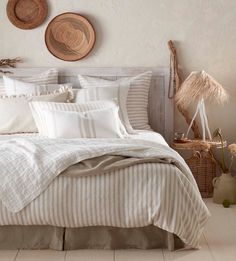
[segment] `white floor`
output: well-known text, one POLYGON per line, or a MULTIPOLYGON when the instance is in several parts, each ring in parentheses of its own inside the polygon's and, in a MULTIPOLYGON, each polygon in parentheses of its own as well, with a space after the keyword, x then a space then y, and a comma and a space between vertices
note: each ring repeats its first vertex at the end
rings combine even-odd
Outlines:
POLYGON ((211 199, 204 200, 211 211, 212 216, 207 226, 201 241, 202 246, 201 250, 194 250, 174 252, 170 252, 167 250, 120 250, 116 251, 100 250, 89 250, 67 251, 68 252, 46 250, 38 251, 30 251, 26 250, 18 251, 0 251, 0 261, 139 261, 143 260, 148 261, 202 261, 236 261, 236 206, 226 209, 219 205, 213 204, 211 199))

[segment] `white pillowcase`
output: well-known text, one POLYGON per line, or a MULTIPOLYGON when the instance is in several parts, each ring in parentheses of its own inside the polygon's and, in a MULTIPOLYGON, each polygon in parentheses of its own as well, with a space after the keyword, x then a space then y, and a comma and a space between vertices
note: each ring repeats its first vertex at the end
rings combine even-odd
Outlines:
POLYGON ((36 132, 38 131, 36 126, 29 106, 29 102, 34 101, 39 101, 62 102, 66 102, 69 98, 71 94, 69 90, 62 89, 52 94, 37 96, 24 96, 14 97, 16 96, 2 97, 0 99, 0 134, 24 133, 25 132, 36 132))
MULTIPOLYGON (((61 103, 39 102, 31 102, 30 105, 31 110, 35 121, 39 131, 39 134, 42 135, 47 132, 47 127, 45 123, 46 122, 45 118, 45 114, 42 112, 45 110, 59 111, 70 112, 82 112, 80 113, 91 111, 104 109, 117 108, 117 105, 115 101, 109 100, 106 100, 102 101, 97 101, 85 103, 78 104, 74 103, 61 103)), ((121 119, 118 119, 119 123, 119 127, 120 133, 124 136, 128 136, 128 135, 123 125, 120 120, 121 119)))
POLYGON ((30 83, 18 80, 5 76, 3 76, 5 91, 6 95, 10 96, 11 95, 33 95, 46 94, 56 91, 54 90, 58 90, 63 86, 71 87, 72 89, 72 84, 44 84, 30 83))
POLYGON ((120 117, 128 133, 132 134, 135 133, 129 121, 129 120, 126 107, 126 102, 129 89, 129 84, 130 83, 126 82, 124 84, 120 82, 119 86, 107 88, 106 87, 96 88, 78 89, 75 100, 76 103, 82 103, 90 101, 107 100, 118 100, 118 104, 120 109, 119 112, 120 117))
MULTIPOLYGON (((95 88, 102 87, 106 88, 115 87, 119 87, 122 82, 123 87, 125 85, 129 88, 126 102, 122 99, 122 103, 125 103, 125 108, 121 107, 121 111, 126 110, 128 115, 129 122, 134 129, 141 130, 139 129, 148 130, 152 130, 149 124, 148 113, 148 104, 150 84, 151 84, 152 72, 148 71, 134 77, 126 78, 122 78, 115 81, 100 79, 100 78, 78 75, 80 83, 82 88, 95 88)), ((126 96, 122 95, 123 99, 126 96)), ((100 96, 101 100, 103 98, 100 96)))
POLYGON ((67 111, 49 110, 42 110, 41 113, 43 116, 44 124, 46 127, 42 135, 49 138, 66 138, 70 139, 75 138, 122 138, 119 128, 119 122, 118 107, 112 108, 82 112, 67 111))
MULTIPOLYGON (((119 96, 119 87, 117 86, 108 88, 104 87, 97 87, 80 89, 76 89, 77 92, 75 98, 75 102, 79 103, 84 102, 93 101, 104 100, 108 100, 117 99, 119 96)), ((128 97, 123 97, 126 98, 128 97)), ((128 85, 127 87, 129 87, 128 85)))
MULTIPOLYGON (((16 79, 29 83, 34 83, 39 85, 56 84, 58 83, 58 70, 53 68, 42 73, 30 76, 31 77, 23 77, 21 78, 12 76, 11 78, 16 79)), ((5 89, 4 82, 1 78, 0 83, 0 95, 6 95, 6 91, 5 89)))

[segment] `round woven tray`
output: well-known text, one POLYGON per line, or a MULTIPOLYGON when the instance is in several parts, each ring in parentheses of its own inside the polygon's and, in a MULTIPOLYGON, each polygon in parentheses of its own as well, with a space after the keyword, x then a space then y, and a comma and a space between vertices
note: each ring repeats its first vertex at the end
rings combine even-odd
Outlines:
POLYGON ((92 25, 86 18, 78 14, 74 13, 64 13, 55 17, 49 24, 46 30, 45 35, 45 42, 48 49, 54 56, 62 60, 69 61, 76 61, 81 59, 87 55, 92 49, 94 45, 95 41, 95 32, 92 25))
POLYGON ((12 24, 19 28, 24 29, 32 29, 39 26, 39 25, 43 23, 47 16, 48 12, 48 8, 46 0, 9 0, 7 6, 7 13, 8 17, 12 24))

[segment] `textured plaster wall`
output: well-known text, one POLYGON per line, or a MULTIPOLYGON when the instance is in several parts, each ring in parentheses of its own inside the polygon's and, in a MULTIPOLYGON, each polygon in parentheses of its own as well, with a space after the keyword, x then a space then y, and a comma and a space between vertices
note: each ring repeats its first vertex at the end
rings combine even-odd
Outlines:
MULTIPOLYGON (((215 105, 208 106, 208 113, 212 129, 219 126, 223 129, 224 134, 230 142, 236 142, 236 22, 236 0, 230 0, 111 0, 48 0, 50 11, 48 18, 44 24, 33 30, 26 31, 16 28, 8 21, 5 10, 7 0, 0 0, 0 57, 23 57, 26 62, 20 66, 28 67, 51 66, 129 66, 169 66, 169 54, 166 43, 170 39, 176 40, 184 77, 193 70, 206 70, 228 89, 230 94, 230 102, 222 108, 215 105), (56 15, 68 11, 77 12, 88 17, 95 27, 97 34, 97 41, 94 49, 89 56, 82 60, 74 63, 64 62, 57 59, 48 52, 44 43, 44 32, 49 21, 56 15)), ((176 114, 176 130, 185 130, 184 122, 180 116, 176 114)))

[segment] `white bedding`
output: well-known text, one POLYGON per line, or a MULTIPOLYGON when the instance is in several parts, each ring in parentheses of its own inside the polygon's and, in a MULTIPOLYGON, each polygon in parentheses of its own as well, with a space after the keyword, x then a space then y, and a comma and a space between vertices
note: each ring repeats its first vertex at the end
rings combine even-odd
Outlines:
MULTIPOLYGON (((71 227, 94 226, 98 225, 124 227, 140 227, 152 224, 177 235, 188 245, 197 248, 200 235, 209 216, 209 212, 202 200, 193 178, 188 168, 183 161, 177 154, 169 149, 165 141, 159 134, 150 132, 141 132, 128 140, 119 140, 119 142, 100 144, 99 149, 104 148, 104 153, 108 151, 124 155, 148 156, 172 157, 175 161, 179 168, 171 164, 159 164, 149 163, 141 164, 98 176, 71 178, 60 176, 56 178, 56 174, 52 172, 46 186, 36 186, 29 201, 21 198, 16 200, 13 195, 9 195, 9 191, 2 192, 0 197, 4 196, 4 203, 8 202, 15 211, 27 206, 17 213, 13 213, 0 202, 0 225, 49 225, 71 227), (140 146, 148 145, 144 140, 151 140, 153 148, 143 151, 140 146), (123 151, 126 143, 126 152, 123 151), (117 152, 122 149, 122 153, 117 152)), ((0 137, 2 141, 11 138, 14 144, 19 136, 19 142, 26 140, 38 140, 37 135, 24 135, 27 139, 22 139, 22 135, 14 135, 14 139, 10 136, 4 135, 0 137)), ((98 149, 88 150, 90 156, 101 154, 98 149)), ((20 182, 14 175, 12 182, 5 187, 11 188, 15 181, 20 182)), ((20 186, 14 190, 18 194, 20 186)), ((50 166, 58 169, 56 164, 50 166)))
MULTIPOLYGON (((152 131, 148 131, 144 130, 146 131, 137 131, 137 133, 130 135, 129 135, 128 139, 138 139, 150 141, 160 143, 167 146, 169 145, 167 143, 161 134, 152 131)), ((37 133, 19 133, 21 134, 7 135, 0 135, 0 141, 3 140, 8 140, 14 138, 22 138, 20 137, 29 138, 39 138, 39 134, 37 133)))

